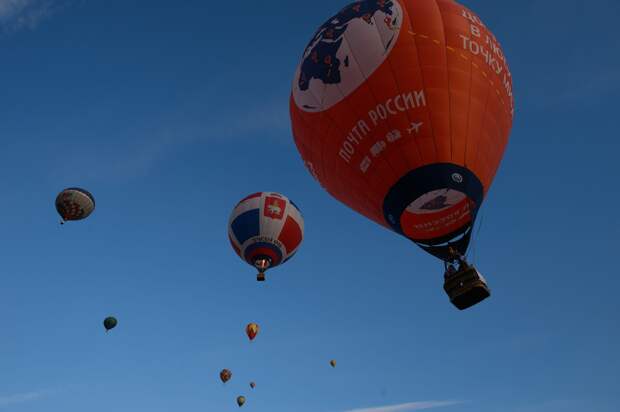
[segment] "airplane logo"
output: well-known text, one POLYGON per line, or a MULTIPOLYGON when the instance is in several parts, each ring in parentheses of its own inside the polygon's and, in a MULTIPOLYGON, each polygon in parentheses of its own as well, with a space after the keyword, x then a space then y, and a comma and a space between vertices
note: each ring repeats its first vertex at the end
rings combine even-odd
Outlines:
POLYGON ((412 134, 414 131, 416 135, 417 133, 418 135, 420 127, 424 124, 423 122, 415 123, 417 122, 412 122, 410 126, 407 130, 408 134, 412 134))

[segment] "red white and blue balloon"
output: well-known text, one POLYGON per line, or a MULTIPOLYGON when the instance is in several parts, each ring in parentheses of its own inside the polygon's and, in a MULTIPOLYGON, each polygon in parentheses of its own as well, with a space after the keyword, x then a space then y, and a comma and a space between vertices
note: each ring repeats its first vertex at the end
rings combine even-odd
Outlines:
POLYGON ((240 201, 233 210, 229 220, 228 233, 231 244, 236 253, 247 263, 257 268, 261 272, 284 263, 296 253, 303 239, 304 229, 304 222, 300 211, 297 206, 284 195, 272 192, 259 192, 250 195, 240 201))

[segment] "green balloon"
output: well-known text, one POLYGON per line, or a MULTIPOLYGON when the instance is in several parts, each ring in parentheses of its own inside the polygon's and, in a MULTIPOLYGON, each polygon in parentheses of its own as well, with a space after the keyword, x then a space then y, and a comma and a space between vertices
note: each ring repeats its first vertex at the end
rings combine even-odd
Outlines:
POLYGON ((104 320, 103 324, 106 330, 106 332, 116 327, 117 323, 118 323, 116 318, 112 317, 108 317, 104 320))

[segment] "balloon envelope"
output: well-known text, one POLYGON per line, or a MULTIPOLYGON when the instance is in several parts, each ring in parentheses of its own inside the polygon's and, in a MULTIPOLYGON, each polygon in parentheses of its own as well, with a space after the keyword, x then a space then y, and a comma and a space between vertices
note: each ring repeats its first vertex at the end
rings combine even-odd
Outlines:
POLYGON ((56 210, 64 221, 72 221, 84 219, 92 213, 95 207, 95 200, 91 193, 90 193, 84 189, 74 187, 65 189, 58 194, 55 203, 56 210))
POLYGON ((116 327, 118 322, 116 318, 114 317, 108 317, 104 319, 103 324, 106 330, 107 331, 108 331, 116 327))
POLYGON ((240 407, 244 405, 242 404, 244 404, 246 400, 244 396, 241 396, 237 397, 237 402, 239 406, 240 407))
POLYGON ((246 327, 246 333, 248 337, 250 340, 254 340, 258 333, 260 328, 258 324, 254 323, 249 323, 246 327))
POLYGON ((513 119, 512 79, 506 59, 496 38, 475 13, 452 0, 364 0, 350 4, 322 25, 307 45, 295 74, 290 101, 290 113, 295 143, 309 171, 330 194, 354 210, 415 242, 428 252, 442 259, 448 259, 450 245, 463 254, 467 249, 476 215, 497 171, 507 143, 513 119))
POLYGON ((231 371, 227 369, 223 369, 220 373, 220 378, 224 384, 225 383, 231 379, 232 375, 231 371))
POLYGON ((259 259, 269 259, 269 267, 275 267, 285 262, 295 254, 303 240, 304 222, 301 213, 294 203, 282 194, 271 192, 259 192, 248 196, 240 201, 232 211, 229 221, 228 234, 231 245, 239 257, 252 266, 256 266, 259 259))

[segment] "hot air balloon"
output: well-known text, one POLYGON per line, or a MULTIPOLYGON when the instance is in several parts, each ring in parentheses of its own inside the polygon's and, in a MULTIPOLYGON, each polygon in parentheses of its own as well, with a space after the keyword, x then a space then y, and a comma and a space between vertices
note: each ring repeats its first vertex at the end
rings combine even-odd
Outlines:
POLYGON ((256 385, 255 382, 250 382, 250 386, 253 390, 254 389, 256 385))
POLYGON ((246 400, 247 399, 243 396, 238 396, 237 399, 237 403, 239 407, 243 406, 246 400))
MULTIPOLYGON (((514 110, 511 75, 499 42, 475 13, 452 0, 364 0, 350 4, 324 23, 308 43, 295 74, 290 99, 290 113, 295 143, 309 171, 327 192, 347 206, 379 224, 413 241, 427 252, 447 263, 458 262, 467 250, 477 214, 499 166, 511 129, 514 110)), ((471 265, 463 265, 443 284, 452 302, 461 310, 471 306, 491 295, 485 281, 471 265)))
POLYGON ((92 213, 95 207, 95 201, 93 196, 87 191, 83 189, 74 187, 65 189, 58 194, 55 203, 56 210, 61 215, 61 225, 66 221, 73 221, 85 219, 87 217, 92 213))
POLYGON ((225 383, 231 379, 232 375, 231 371, 227 369, 223 369, 220 373, 220 378, 224 384, 225 383))
POLYGON ((330 364, 334 369, 336 365, 336 360, 330 360, 330 364))
POLYGON ((257 335, 259 331, 259 325, 255 323, 249 323, 246 327, 245 331, 250 341, 254 340, 257 335))
POLYGON ((233 210, 230 217, 228 235, 232 246, 235 251, 244 261, 258 269, 257 281, 265 281, 265 271, 289 260, 296 252, 303 238, 304 222, 301 213, 295 204, 282 194, 270 192, 259 192, 248 196, 239 202, 233 210))
POLYGON ((110 317, 106 317, 103 322, 104 328, 106 329, 106 333, 110 330, 116 327, 118 322, 116 318, 111 316, 110 317))

